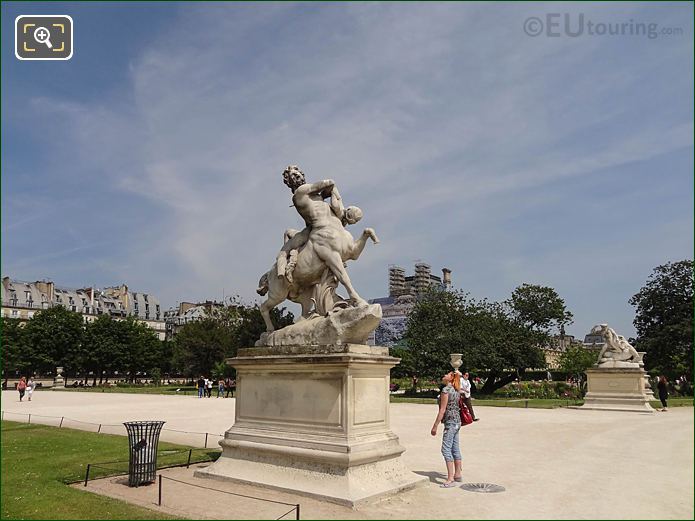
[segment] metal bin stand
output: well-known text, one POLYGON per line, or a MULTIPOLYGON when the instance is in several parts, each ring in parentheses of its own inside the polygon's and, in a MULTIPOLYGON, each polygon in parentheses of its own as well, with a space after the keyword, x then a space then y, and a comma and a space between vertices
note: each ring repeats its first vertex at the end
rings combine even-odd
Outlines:
POLYGON ((156 481, 157 461, 157 450, 160 433, 165 421, 134 421, 123 423, 127 431, 129 440, 129 454, 128 485, 131 487, 136 487, 140 485, 150 483, 156 481))

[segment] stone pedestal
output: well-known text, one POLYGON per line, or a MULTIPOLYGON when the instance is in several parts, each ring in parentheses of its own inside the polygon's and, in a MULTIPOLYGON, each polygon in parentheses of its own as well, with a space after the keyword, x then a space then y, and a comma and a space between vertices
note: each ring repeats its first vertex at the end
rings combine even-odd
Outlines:
POLYGON ((400 457, 405 450, 389 427, 389 392, 390 368, 398 363, 398 359, 388 356, 388 348, 351 344, 329 346, 286 346, 240 349, 237 357, 227 361, 237 370, 237 394, 235 422, 220 443, 224 452, 215 463, 197 472, 196 476, 254 484, 291 492, 350 506, 427 483, 427 478, 413 473, 405 467, 400 457))
POLYGON ((655 412, 648 402, 650 398, 645 387, 645 371, 641 368, 595 368, 586 370, 588 381, 588 391, 584 399, 584 404, 579 408, 584 409, 641 412, 648 413, 655 412))
POLYGON ((55 378, 53 382, 52 389, 64 389, 65 387, 65 380, 63 376, 62 375, 63 371, 63 367, 57 367, 56 370, 57 373, 55 378))

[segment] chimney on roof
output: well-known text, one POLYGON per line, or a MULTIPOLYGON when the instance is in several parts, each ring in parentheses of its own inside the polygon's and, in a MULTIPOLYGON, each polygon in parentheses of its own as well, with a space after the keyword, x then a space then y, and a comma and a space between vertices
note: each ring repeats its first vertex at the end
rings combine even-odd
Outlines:
POLYGON ((442 268, 442 281, 445 288, 446 289, 450 289, 452 284, 451 274, 452 272, 450 269, 446 268, 442 268))

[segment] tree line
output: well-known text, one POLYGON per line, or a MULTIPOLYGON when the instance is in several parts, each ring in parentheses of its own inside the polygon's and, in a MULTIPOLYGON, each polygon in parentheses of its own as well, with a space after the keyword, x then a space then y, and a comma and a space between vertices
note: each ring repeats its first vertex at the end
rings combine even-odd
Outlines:
POLYGON ((392 349, 393 354, 402 358, 400 371, 428 378, 437 378, 451 369, 449 353, 462 353, 463 367, 480 374, 485 373, 486 381, 480 392, 488 395, 519 377, 529 368, 539 369, 547 367, 542 347, 551 343, 551 332, 571 323, 573 316, 555 290, 548 287, 524 284, 514 290, 509 299, 499 302, 477 299, 464 292, 433 289, 418 300, 408 318, 403 347, 392 349))
MULTIPOLYGON (((449 353, 462 353, 463 367, 487 377, 481 393, 489 394, 520 377, 529 369, 546 368, 542 347, 551 344, 553 334, 572 322, 574 316, 566 308, 564 301, 553 288, 525 283, 515 289, 508 300, 501 302, 476 299, 460 291, 433 290, 418 300, 408 318, 406 333, 402 343, 391 350, 392 354, 401 358, 402 362, 395 370, 400 376, 413 375, 435 379, 450 370, 449 353)), ((657 266, 645 284, 628 302, 637 308, 634 323, 638 337, 629 339, 638 350, 645 352, 645 369, 652 374, 665 374, 670 380, 683 375, 692 376, 693 367, 693 261, 686 260, 657 266)), ((596 353, 579 346, 570 346, 559 358, 560 371, 579 378, 585 370, 596 363, 596 353)))
MULTIPOLYGON (((193 377, 203 375, 221 376, 231 374, 232 369, 224 364, 224 358, 235 356, 239 347, 251 347, 265 329, 258 307, 235 299, 222 308, 214 309, 207 318, 184 325, 173 341, 159 342, 155 332, 131 317, 118 321, 104 314, 86 325, 81 315, 59 306, 40 311, 26 323, 10 318, 1 318, 2 338, 2 367, 4 380, 16 374, 50 374, 59 366, 64 366, 66 375, 91 374, 93 384, 116 374, 131 381, 144 374, 155 380, 164 375, 193 377)), ((487 377, 481 392, 488 395, 531 369, 540 369, 546 366, 542 347, 550 344, 553 334, 574 320, 563 300, 552 287, 524 284, 514 290, 507 300, 500 302, 476 299, 460 291, 432 291, 419 299, 408 318, 406 334, 400 345, 392 349, 392 354, 403 360, 394 370, 394 376, 416 375, 435 379, 450 369, 449 355, 457 351, 463 354, 463 366, 487 377)), ((645 368, 652 374, 663 374, 672 380, 679 376, 693 374, 693 260, 658 265, 643 286, 629 301, 636 308, 635 325, 638 337, 630 340, 639 351, 645 351, 645 368)), ((595 362, 595 354, 580 347, 570 347, 560 356, 560 370, 578 376, 595 362)), ((294 316, 283 307, 272 311, 272 320, 277 328, 293 323, 294 316)))
MULTIPOLYGON (((63 367, 65 376, 90 375, 92 386, 114 377, 132 382, 139 378, 158 380, 164 376, 189 376, 230 374, 231 369, 225 365, 224 358, 235 356, 238 348, 252 346, 265 327, 257 306, 245 305, 233 300, 229 305, 213 310, 210 315, 201 320, 185 324, 173 341, 160 341, 154 331, 134 318, 114 319, 105 314, 85 324, 82 315, 59 306, 39 311, 32 319, 24 323, 18 319, 2 317, 0 321, 2 332, 2 368, 4 381, 17 374, 30 375, 55 374, 56 367, 63 367)), ((273 311, 272 318, 277 328, 294 322, 292 314, 283 309, 273 311)))

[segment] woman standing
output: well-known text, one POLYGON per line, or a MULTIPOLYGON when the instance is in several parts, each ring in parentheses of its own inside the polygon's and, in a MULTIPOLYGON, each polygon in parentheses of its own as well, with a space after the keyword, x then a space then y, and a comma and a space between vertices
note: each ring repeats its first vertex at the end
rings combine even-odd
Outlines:
POLYGON ((17 386, 17 389, 19 393, 20 401, 20 403, 23 399, 26 389, 27 386, 26 381, 26 377, 22 376, 17 386))
POLYGON ((661 402, 663 407, 660 411, 666 412, 667 410, 668 386, 668 382, 665 376, 661 375, 658 382, 657 386, 659 398, 661 402))
POLYGON ((439 411, 431 431, 432 436, 436 436, 439 423, 444 422, 444 428, 441 451, 447 467, 447 481, 439 486, 446 489, 454 486, 456 481, 461 481, 461 470, 462 464, 459 443, 459 432, 461 425, 459 403, 460 375, 451 372, 443 376, 442 381, 445 385, 440 395, 439 411))

